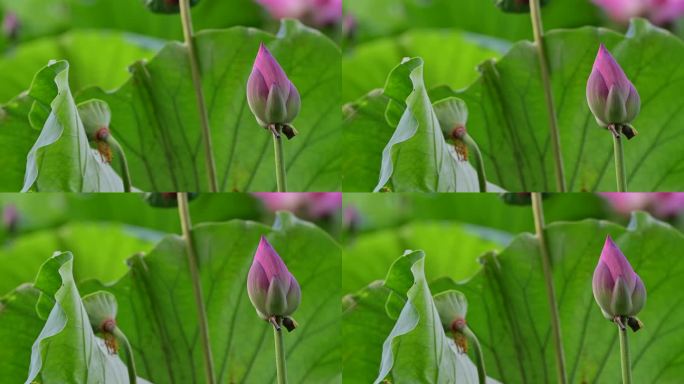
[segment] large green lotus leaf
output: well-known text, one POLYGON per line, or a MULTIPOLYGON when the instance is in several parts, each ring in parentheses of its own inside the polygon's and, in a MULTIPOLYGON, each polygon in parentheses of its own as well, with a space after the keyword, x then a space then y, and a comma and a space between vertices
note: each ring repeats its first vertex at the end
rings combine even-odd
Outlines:
MULTIPOLYGON (((569 383, 595 382, 620 382, 621 374, 617 327, 603 317, 592 293, 592 276, 607 234, 613 238, 644 282, 648 295, 648 301, 639 316, 646 326, 637 333, 628 332, 634 383, 678 383, 684 373, 684 368, 678 362, 684 350, 684 331, 679 324, 684 315, 684 292, 681 288, 684 266, 679 255, 684 245, 684 237, 679 231, 642 213, 637 213, 627 228, 603 221, 558 222, 548 226, 548 231, 569 383)), ((481 340, 489 374, 505 383, 533 383, 554 381, 556 377, 548 306, 537 241, 531 234, 521 234, 499 255, 489 254, 482 257, 483 269, 473 279, 462 285, 441 281, 432 284, 433 292, 456 288, 465 293, 469 300, 468 323, 481 340)))
MULTIPOLYGON (((641 134, 625 144, 625 160, 629 190, 647 191, 680 190, 684 182, 682 171, 683 156, 681 148, 684 143, 684 113, 679 92, 684 80, 684 67, 677 64, 684 59, 684 42, 665 31, 653 27, 644 20, 634 20, 626 37, 606 30, 587 27, 582 29, 554 31, 547 34, 546 43, 551 69, 555 102, 557 109, 568 188, 575 191, 615 190, 612 139, 609 133, 598 126, 587 106, 585 92, 586 84, 599 44, 604 43, 622 66, 639 91, 642 101, 642 110, 633 124, 641 134)), ((511 191, 554 190, 554 168, 548 129, 548 123, 535 50, 530 43, 518 43, 497 65, 483 64, 481 80, 459 96, 468 103, 470 112, 469 126, 471 134, 483 150, 488 173, 497 184, 511 191)))
POLYGON ((37 317, 35 308, 40 292, 31 285, 23 285, 0 299, 0 339, 3 340, 0 350, 0 370, 3 375, 3 380, 9 380, 19 383, 25 380, 29 367, 31 352, 31 345, 41 332, 44 322, 37 317))
POLYGON ((429 282, 439 277, 448 276, 457 281, 465 280, 477 272, 480 267, 476 257, 489 250, 500 248, 502 245, 488 239, 475 228, 458 223, 440 222, 416 222, 397 228, 367 233, 359 236, 345 248, 343 256, 342 284, 343 292, 355 292, 375 280, 382 279, 395 259, 395 255, 400 254, 407 249, 423 249, 428 256, 425 273, 429 282), (454 268, 455 263, 459 268, 454 268))
MULTIPOLYGON (((39 272, 35 285, 41 292, 41 298, 38 302, 37 307, 50 305, 51 309, 43 327, 31 348, 30 366, 26 383, 31 383, 35 381, 47 383, 101 383, 124 384, 129 383, 127 368, 117 355, 108 353, 103 340, 95 336, 72 275, 73 257, 70 252, 56 254, 44 263, 39 272)), ((13 378, 11 382, 16 382, 18 378, 13 378)), ((38 316, 34 311, 33 316, 38 316)), ((142 383, 147 381, 138 380, 142 383)))
MULTIPOLYGON (((294 123, 300 134, 284 145, 289 188, 293 191, 338 189, 340 184, 339 166, 341 157, 340 135, 341 115, 339 110, 340 90, 340 50, 332 41, 316 31, 291 20, 284 21, 277 37, 250 28, 237 27, 226 30, 200 32, 196 37, 213 140, 219 186, 222 191, 275 190, 275 171, 272 138, 256 121, 247 104, 245 88, 260 43, 264 41, 302 94, 302 111, 294 123)), ((79 100, 98 98, 108 102, 112 110, 112 130, 128 155, 133 182, 141 189, 163 191, 198 191, 207 189, 206 173, 196 104, 186 51, 182 44, 170 43, 149 63, 137 63, 132 68, 132 78, 125 86, 110 94, 94 89, 79 96, 79 100)))
MULTIPOLYGON (((66 61, 50 62, 36 75, 29 91, 29 95, 34 101, 29 117, 33 126, 42 126, 41 133, 26 157, 26 172, 22 192, 33 190, 43 192, 59 191, 64 192, 118 192, 123 191, 122 181, 109 165, 103 162, 98 153, 90 147, 87 137, 68 83, 69 65, 66 61)), ((6 190, 11 190, 18 186, 2 186, 6 190)))
POLYGON ((4 146, 3 154, 0 158, 0 167, 3 171, 0 174, 0 190, 5 191, 16 191, 20 190, 23 182, 26 168, 26 155, 39 137, 40 131, 31 128, 28 122, 28 116, 34 101, 27 95, 22 95, 4 105, 0 106, 0 142, 4 146))
MULTIPOLYGON (((247 295, 246 282, 248 271, 261 234, 266 236, 299 281, 302 291, 302 303, 294 315, 300 326, 284 336, 289 378, 292 383, 336 383, 340 382, 340 330, 341 326, 340 289, 341 249, 323 230, 281 212, 273 228, 245 221, 198 225, 193 231, 207 312, 217 382, 271 383, 275 381, 275 367, 272 326, 259 319, 247 295)), ((137 352, 136 359, 139 374, 155 382, 164 383, 204 382, 202 356, 185 246, 181 238, 174 236, 162 240, 147 256, 130 259, 131 271, 113 286, 106 287, 93 282, 81 287, 88 292, 104 289, 115 294, 119 303, 119 322, 137 352)))
MULTIPOLYGON (((416 28, 455 28, 514 41, 532 38, 532 30, 529 14, 506 14, 496 7, 493 0, 376 0, 372 1, 360 0, 346 0, 343 5, 347 11, 355 16, 358 22, 357 35, 360 41, 416 28)), ((553 0, 542 10, 544 25, 547 29, 576 27, 584 25, 595 25, 600 21, 598 17, 599 12, 597 7, 587 1, 563 0, 553 0)))
POLYGON ((355 100, 375 88, 382 88, 390 71, 405 57, 420 57, 426 62, 425 82, 428 89, 445 83, 455 88, 466 87, 477 78, 477 73, 472 69, 487 58, 498 58, 502 50, 508 49, 508 43, 496 44, 459 31, 430 29, 432 30, 413 30, 396 37, 380 39, 358 45, 345 54, 342 61, 343 91, 343 100, 348 101, 355 100))
MULTIPOLYGON (((365 176, 370 178, 376 166, 379 166, 379 178, 373 190, 377 192, 386 187, 393 191, 402 192, 457 192, 479 191, 476 172, 469 162, 458 159, 453 147, 446 142, 429 98, 423 79, 423 60, 418 58, 403 61, 390 74, 382 94, 389 100, 383 110, 385 114, 383 120, 380 110, 383 101, 373 92, 367 98, 347 108, 344 126, 345 147, 359 141, 365 135, 369 135, 370 139, 363 143, 363 149, 348 152, 344 165, 345 172, 344 180, 351 180, 351 186, 344 186, 345 191, 353 191, 355 187, 363 185, 359 178, 365 176), (376 156, 364 155, 363 152, 377 153, 376 147, 380 137, 386 137, 386 124, 397 127, 382 151, 381 163, 376 165, 367 163, 376 156), (351 172, 361 169, 362 173, 358 176, 351 172)), ((488 190, 497 189, 492 185, 488 185, 488 190)))
POLYGON ((75 280, 79 281, 89 278, 96 278, 105 281, 113 281, 124 275, 127 270, 125 260, 136 253, 149 251, 152 247, 152 242, 142 237, 131 228, 127 228, 117 224, 91 223, 75 223, 57 228, 29 233, 14 239, 0 249, 0 264, 4 265, 2 277, 0 281, 0 293, 5 293, 22 283, 33 281, 37 271, 45 260, 45 255, 49 255, 56 250, 65 250, 89 257, 75 260, 73 270, 75 280))
POLYGON ((134 61, 151 57, 161 43, 135 35, 104 31, 73 31, 57 37, 44 38, 20 44, 16 49, 6 54, 0 62, 0 81, 3 85, 0 89, 0 101, 8 100, 28 88, 36 73, 51 60, 67 60, 70 64, 70 85, 72 90, 78 90, 88 86, 100 86, 106 89, 112 89, 121 85, 129 78, 128 65, 134 61))
POLYGON ((465 354, 458 353, 452 339, 444 333, 424 272, 425 253, 421 251, 408 251, 393 264, 384 282, 376 282, 346 299, 343 326, 344 354, 344 382, 352 383, 369 382, 381 383, 385 379, 397 383, 442 383, 465 384, 478 382, 476 368, 465 354), (388 316, 385 304, 391 298, 398 300, 402 309, 394 321, 388 316))

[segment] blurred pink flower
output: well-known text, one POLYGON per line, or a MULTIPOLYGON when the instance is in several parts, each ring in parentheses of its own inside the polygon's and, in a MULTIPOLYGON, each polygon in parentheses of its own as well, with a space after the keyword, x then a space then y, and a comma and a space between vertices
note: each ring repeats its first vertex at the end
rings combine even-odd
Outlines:
POLYGON ((684 193, 663 192, 659 193, 601 193, 602 196, 608 200, 613 207, 618 213, 627 215, 636 210, 642 210, 647 211, 659 218, 668 218, 684 212, 684 193))
POLYGON ((323 26, 336 23, 342 19, 342 0, 256 0, 274 19, 290 18, 299 19, 317 26, 323 26))
POLYGON ((272 212, 283 210, 287 210, 307 218, 318 219, 334 215, 341 210, 342 200, 342 193, 254 193, 253 195, 259 198, 264 204, 267 209, 272 212))
POLYGON ((631 17, 645 17, 657 24, 662 24, 674 21, 684 14, 684 0, 593 0, 594 3, 604 9, 612 19, 618 22, 628 22, 631 17))
POLYGON ((13 204, 8 204, 3 208, 2 213, 2 222, 4 229, 8 232, 12 233, 16 231, 18 226, 19 220, 19 212, 17 208, 13 204))

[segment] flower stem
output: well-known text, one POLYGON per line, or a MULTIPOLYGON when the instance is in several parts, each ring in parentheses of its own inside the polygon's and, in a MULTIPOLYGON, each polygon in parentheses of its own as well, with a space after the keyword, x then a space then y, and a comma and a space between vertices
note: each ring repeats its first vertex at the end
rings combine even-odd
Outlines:
POLYGON ((122 177, 124 188, 124 192, 131 192, 131 188, 132 184, 131 179, 129 168, 125 154, 122 147, 114 137, 111 134, 107 136, 107 143, 114 151, 119 161, 121 169, 122 177))
POLYGON ((632 384, 631 367, 631 362, 628 342, 627 335, 627 331, 626 327, 618 325, 618 329, 620 342, 621 362, 622 374, 623 380, 623 384, 632 384))
POLYGON ((287 379, 286 360, 283 340, 282 329, 278 324, 278 326, 274 325, 273 328, 274 332, 275 346, 276 366, 277 372, 277 384, 287 384, 287 379))
POLYGON ((199 112, 205 153, 205 160, 209 182, 209 187, 211 192, 218 192, 218 186, 216 177, 215 162, 213 152, 211 134, 208 115, 202 87, 199 60, 194 40, 194 35, 189 0, 180 0, 180 7, 182 24, 185 43, 187 47, 194 90, 196 95, 198 112, 199 112))
POLYGON ((551 261, 548 240, 546 233, 541 193, 534 191, 531 195, 536 234, 539 242, 541 258, 548 302, 550 310, 551 324, 554 342, 557 368, 558 383, 563 384, 567 383, 567 378, 565 360, 561 333, 559 313, 555 295, 555 290, 551 267, 551 261))
POLYGON ((486 373, 484 360, 483 353, 479 341, 474 333, 466 326, 463 330, 464 334, 470 343, 472 344, 475 356, 475 364, 477 369, 478 375, 478 384, 486 384, 486 373))
POLYGON ((182 193, 177 193, 177 198, 183 237, 186 244, 189 267, 192 283, 195 302, 197 309, 198 321, 204 359, 204 364, 206 380, 207 384, 215 384, 215 379, 213 361, 210 343, 207 317, 203 297, 197 262, 197 257, 191 232, 191 219, 188 204, 188 194, 184 192, 182 193))
POLYGON ((277 192, 287 192, 286 173, 283 150, 282 139, 282 135, 280 134, 273 133, 274 146, 275 156, 276 176, 277 180, 277 192))
POLYGON ((626 192, 627 188, 626 183, 626 172, 624 164, 624 153, 621 135, 617 134, 613 134, 614 151, 615 163, 616 174, 617 188, 618 192, 626 192))
POLYGON ((477 172, 479 189, 480 192, 487 192, 487 184, 483 158, 482 154, 477 144, 469 134, 465 134, 464 141, 471 151, 475 156, 474 160, 475 168, 477 172))
POLYGON ((113 333, 116 338, 124 347, 126 354, 127 359, 126 364, 127 364, 129 380, 129 384, 137 384, 137 375, 134 358, 133 351, 131 346, 128 340, 121 330, 117 327, 115 327, 113 333))
POLYGON ((531 19, 535 44, 538 54, 542 84, 544 89, 544 93, 549 119, 549 126, 555 164, 556 178, 556 187, 558 192, 566 192, 566 184, 564 172, 564 168, 557 117, 554 103, 551 83, 550 78, 550 72, 544 45, 544 34, 540 6, 540 0, 530 0, 531 19))

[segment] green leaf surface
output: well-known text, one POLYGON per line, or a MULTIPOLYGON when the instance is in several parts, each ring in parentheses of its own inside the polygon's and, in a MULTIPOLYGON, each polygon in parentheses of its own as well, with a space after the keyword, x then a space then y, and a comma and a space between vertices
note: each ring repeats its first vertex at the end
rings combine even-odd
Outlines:
MULTIPOLYGON (((37 74, 31 87, 29 94, 35 101, 29 114, 29 119, 34 126, 43 126, 40 135, 27 155, 26 171, 22 192, 33 190, 44 192, 56 191, 65 192, 120 192, 124 190, 121 180, 109 165, 105 164, 95 150, 90 147, 68 83, 69 65, 66 61, 51 62, 37 74)), ((10 189, 14 186, 4 186, 5 189, 10 189)))
MULTIPOLYGON (((633 123, 641 134, 625 144, 625 160, 629 190, 648 191, 680 190, 684 182, 682 146, 684 142, 684 110, 679 93, 684 77, 684 67, 676 64, 684 60, 684 43, 676 37, 641 20, 634 20, 626 37, 607 30, 588 27, 575 30, 552 31, 545 36, 550 64, 568 187, 574 191, 612 191, 616 188, 613 159, 612 138, 608 131, 599 127, 588 109, 585 93, 586 83, 600 43, 604 43, 621 65, 640 93, 642 101, 641 112, 633 123)), ((553 191, 554 173, 547 115, 539 74, 536 52, 531 44, 523 42, 514 46, 508 54, 495 65, 483 64, 481 79, 460 96, 468 103, 470 113, 469 130, 484 153, 487 172, 494 182, 511 191, 553 191)))
MULTIPOLYGON (((684 315, 684 293, 679 285, 684 275, 684 265, 677 256, 684 245, 684 237, 679 231, 642 213, 637 213, 627 228, 607 222, 591 220, 550 224, 548 232, 569 382, 620 382, 621 376, 617 327, 604 318, 592 294, 591 279, 607 234, 613 238, 644 282, 648 293, 648 301, 639 316, 646 326, 637 333, 628 332, 634 383, 678 383, 682 375, 682 366, 679 362, 684 349, 684 332, 679 321, 684 315)), ((554 381, 556 376, 548 308, 537 240, 529 234, 521 234, 499 255, 489 254, 483 257, 483 270, 465 285, 436 283, 433 292, 456 288, 466 294, 469 302, 468 323, 482 343, 489 374, 505 383, 533 383, 554 381)))
MULTIPOLYGON (((203 291, 207 310, 212 350, 218 382, 270 383, 275 381, 274 347, 271 326, 259 319, 247 295, 246 279, 260 236, 265 234, 299 282, 302 290, 302 303, 294 315, 300 327, 284 336, 289 379, 293 383, 340 383, 340 274, 341 249, 325 232, 288 214, 279 214, 273 229, 253 222, 238 221, 216 224, 202 224, 193 229, 193 236, 197 249, 203 291)), ((196 312, 190 281, 184 242, 178 236, 164 238, 147 256, 132 258, 130 273, 109 288, 93 281, 83 287, 86 292, 105 290, 114 293, 119 303, 118 323, 127 335, 136 352, 136 362, 139 374, 159 383, 184 383, 204 381, 196 312)))
POLYGON ((344 55, 342 60, 343 76, 343 100, 348 101, 355 100, 375 88, 382 88, 390 71, 405 57, 420 57, 426 62, 425 83, 428 88, 446 84, 456 89, 467 86, 478 77, 473 69, 481 62, 489 58, 498 58, 508 47, 508 43, 499 42, 496 46, 494 41, 486 41, 460 31, 428 29, 429 30, 412 30, 396 37, 378 39, 356 46, 344 55))
POLYGON ((105 31, 82 30, 72 31, 56 37, 48 37, 20 44, 16 49, 6 54, 0 61, 0 81, 3 85, 0 89, 0 101, 9 100, 23 91, 28 89, 35 74, 51 60, 67 60, 70 64, 70 85, 72 90, 79 90, 89 86, 99 86, 105 89, 112 89, 121 85, 129 78, 128 65, 137 60, 150 58, 160 46, 159 42, 136 35, 105 31))
POLYGON ((29 367, 31 355, 31 345, 41 332, 44 322, 37 317, 35 308, 40 292, 29 284, 23 285, 0 299, 0 339, 3 340, 0 350, 0 369, 4 379, 19 383, 25 380, 29 367))
POLYGON ((480 268, 477 257, 488 250, 500 248, 500 245, 484 237, 473 228, 459 223, 437 222, 414 222, 398 228, 376 231, 361 235, 345 248, 343 256, 342 285, 344 292, 355 292, 364 287, 370 282, 383 278, 394 261, 395 255, 403 253, 407 249, 422 249, 428 255, 424 273, 429 281, 446 275, 459 282, 474 275, 480 268), (458 264, 458 268, 452 267, 458 264))
POLYGON ((477 383, 476 368, 466 355, 458 353, 453 342, 443 331, 424 273, 425 254, 420 251, 408 252, 393 264, 384 283, 374 283, 347 299, 343 322, 344 356, 344 382, 354 383, 374 381, 379 384, 385 378, 397 383, 409 382, 432 383, 477 383), (401 301, 401 312, 395 322, 386 313, 385 303, 392 296, 401 301))
POLYGON ((0 282, 0 294, 4 293, 25 282, 30 282, 35 278, 36 272, 45 260, 45 255, 49 255, 57 250, 68 250, 76 254, 88 255, 88 258, 74 260, 73 273, 77 282, 87 278, 94 278, 106 281, 113 281, 124 275, 127 270, 125 260, 138 252, 147 252, 152 248, 152 244, 149 240, 142 238, 132 230, 116 224, 76 223, 54 229, 49 229, 30 233, 13 240, 0 249, 0 264, 4 266, 2 278, 0 282))
POLYGON ((18 191, 22 186, 26 169, 26 155, 39 137, 40 131, 36 129, 31 128, 28 122, 28 116, 34 101, 27 95, 23 95, 15 99, 4 105, 0 106, 0 143, 2 143, 4 149, 3 154, 0 158, 0 167, 3 171, 0 174, 0 190, 5 191, 18 191))
MULTIPOLYGON (((95 336, 72 275, 73 257, 70 253, 61 253, 54 256, 44 263, 36 280, 36 287, 53 304, 43 328, 31 349, 31 362, 26 384, 36 381, 48 383, 56 382, 71 383, 100 383, 127 384, 129 381, 126 367, 117 355, 113 355, 108 352, 103 341, 95 336)), ((138 382, 147 383, 143 379, 138 382)))
MULTIPOLYGON (((294 191, 338 189, 340 182, 339 170, 341 149, 339 145, 341 117, 339 112, 340 84, 339 48, 323 35, 294 21, 284 21, 277 37, 257 30, 241 27, 220 31, 206 31, 198 33, 196 39, 212 132, 219 188, 224 191, 275 190, 275 170, 271 136, 258 125, 246 102, 245 85, 260 43, 265 43, 299 89, 302 97, 302 111, 294 123, 300 134, 283 145, 290 189, 294 191)), ((199 191, 207 188, 198 116, 186 51, 182 45, 171 42, 149 63, 137 63, 132 67, 132 80, 110 95, 94 88, 79 96, 80 101, 95 98, 107 101, 112 110, 112 132, 127 153, 134 185, 144 190, 169 191, 199 191)))

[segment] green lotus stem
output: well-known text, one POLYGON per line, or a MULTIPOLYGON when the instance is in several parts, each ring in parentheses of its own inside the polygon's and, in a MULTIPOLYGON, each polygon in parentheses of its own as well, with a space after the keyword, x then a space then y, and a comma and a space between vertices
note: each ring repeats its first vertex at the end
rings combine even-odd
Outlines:
POLYGON ((131 179, 128 163, 123 149, 116 139, 110 134, 107 137, 106 141, 108 145, 112 148, 115 153, 115 155, 118 159, 120 164, 124 188, 124 192, 131 192, 131 188, 132 184, 131 179))
POLYGON ((282 329, 279 325, 275 324, 273 325, 275 344, 276 367, 277 371, 277 384, 287 384, 287 379, 286 360, 283 340, 282 329))
POLYGON ((566 192, 566 184, 564 172, 564 168, 559 131, 550 78, 550 72, 544 45, 544 33, 541 14, 540 0, 529 0, 530 10, 535 45, 537 49, 540 67, 540 71, 549 120, 549 128, 553 150, 556 178, 556 187, 558 192, 566 192))
POLYGON ((480 192, 487 192, 487 185, 486 176, 483 157, 478 145, 472 138, 469 134, 465 134, 463 140, 470 150, 475 156, 474 160, 475 168, 477 172, 479 189, 480 192))
POLYGON ((628 342, 627 335, 627 329, 623 325, 617 324, 618 328, 620 344, 621 362, 622 375, 623 379, 623 384, 632 384, 631 367, 631 362, 628 342))
POLYGON ((472 345, 474 350, 475 358, 475 364, 477 369, 478 375, 478 384, 486 384, 486 377, 487 379, 483 354, 481 346, 475 334, 467 326, 463 329, 463 333, 472 345))
POLYGON ((197 261, 197 256, 191 232, 191 219, 188 204, 188 194, 184 192, 182 193, 177 193, 177 198, 183 237, 186 245, 190 273, 193 289, 195 304, 196 304, 203 355, 206 380, 208 384, 215 384, 214 366, 210 343, 207 317, 203 297, 197 261))
POLYGON ((124 347, 126 353, 127 359, 126 363, 128 371, 129 381, 130 384, 137 384, 137 375, 134 358, 133 351, 131 346, 128 340, 124 334, 118 327, 115 327, 113 333, 115 337, 124 347))
POLYGON ((616 174, 617 188, 618 192, 626 192, 627 188, 626 179, 626 172, 624 162, 624 151, 622 142, 621 135, 617 134, 613 134, 614 151, 615 165, 616 174))
POLYGON ((547 235, 545 225, 541 193, 534 191, 531 195, 536 234, 538 239, 548 302, 550 311, 551 324, 553 336, 557 369, 558 383, 563 384, 567 383, 567 377, 565 359, 561 333, 560 320, 552 273, 550 253, 547 235))
POLYGON ((194 35, 190 10, 190 4, 189 0, 180 0, 179 4, 184 37, 185 43, 187 46, 193 85, 196 97, 202 132, 202 136, 204 145, 205 159, 209 184, 210 192, 218 192, 218 185, 216 175, 216 168, 213 153, 210 124, 203 92, 202 87, 199 60, 194 40, 194 35))
POLYGON ((282 139, 282 135, 280 134, 273 133, 274 146, 277 187, 277 192, 287 192, 286 173, 283 150, 282 139))

